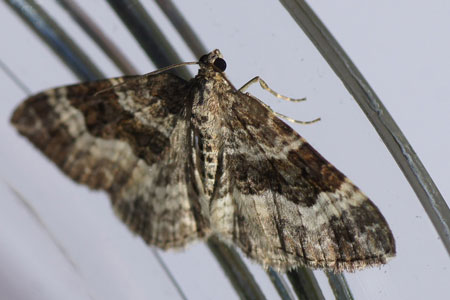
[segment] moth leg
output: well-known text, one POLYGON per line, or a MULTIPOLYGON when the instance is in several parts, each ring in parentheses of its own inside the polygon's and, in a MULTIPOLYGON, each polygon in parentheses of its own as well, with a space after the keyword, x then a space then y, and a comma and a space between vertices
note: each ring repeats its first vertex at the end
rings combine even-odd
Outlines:
POLYGON ((250 80, 239 89, 240 92, 245 92, 248 88, 251 85, 257 82, 259 82, 259 83, 261 87, 269 92, 276 97, 282 99, 286 101, 295 102, 301 102, 306 100, 306 97, 302 98, 296 99, 281 95, 270 88, 266 82, 261 78, 257 76, 250 80))
MULTIPOLYGON (((295 99, 281 95, 276 92, 269 87, 265 81, 258 76, 256 76, 245 84, 238 90, 243 93, 247 90, 249 86, 257 82, 259 82, 262 88, 270 92, 270 93, 278 98, 288 101, 293 102, 299 102, 304 101, 307 99, 305 98, 295 99)), ((264 103, 260 101, 261 104, 263 105, 271 111, 277 116, 286 120, 293 123, 302 124, 311 124, 320 121, 320 117, 313 120, 309 121, 302 121, 293 119, 287 116, 277 112, 273 111, 269 106, 264 103)))
POLYGON ((315 123, 321 120, 321 118, 319 117, 313 120, 309 121, 302 121, 294 119, 280 113, 276 112, 274 112, 274 114, 281 118, 282 118, 290 122, 304 125, 306 124, 310 124, 315 123))

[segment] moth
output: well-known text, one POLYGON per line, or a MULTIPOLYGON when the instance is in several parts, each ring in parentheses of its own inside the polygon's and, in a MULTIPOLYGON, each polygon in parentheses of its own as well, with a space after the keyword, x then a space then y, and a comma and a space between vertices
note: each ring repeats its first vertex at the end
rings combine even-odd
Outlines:
POLYGON ((318 153, 298 134, 257 98, 234 87, 225 75, 226 62, 218 49, 200 58, 198 75, 189 81, 161 71, 139 76, 129 76, 83 83, 47 90, 25 100, 15 111, 11 119, 12 124, 67 175, 75 181, 91 188, 104 190, 108 193, 115 211, 125 224, 149 244, 164 249, 183 247, 193 240, 205 239, 212 235, 238 247, 250 258, 267 267, 282 271, 301 266, 337 271, 351 271, 382 264, 395 255, 395 243, 391 230, 377 207, 346 177, 318 153))

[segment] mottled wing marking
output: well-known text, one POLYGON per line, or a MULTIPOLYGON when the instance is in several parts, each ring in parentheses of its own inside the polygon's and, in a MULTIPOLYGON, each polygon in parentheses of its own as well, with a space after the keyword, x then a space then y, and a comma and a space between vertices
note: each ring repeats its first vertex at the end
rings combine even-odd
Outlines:
POLYGON ((214 231, 218 231, 223 238, 231 240, 249 256, 262 264, 284 270, 303 264, 313 268, 324 268, 339 271, 347 270, 352 271, 366 267, 386 263, 387 259, 395 255, 395 243, 391 232, 384 218, 374 204, 340 172, 329 163, 292 129, 279 119, 256 99, 243 93, 237 102, 231 99, 222 99, 223 109, 229 128, 233 130, 233 134, 229 134, 223 150, 223 171, 218 185, 220 189, 212 202, 211 225, 214 231))
POLYGON ((76 181, 95 189, 104 189, 109 193, 116 212, 134 232, 142 236, 146 242, 163 248, 180 247, 194 239, 208 234, 207 222, 201 217, 198 201, 186 170, 188 165, 187 132, 189 127, 185 117, 185 97, 189 90, 188 82, 169 74, 163 74, 150 77, 126 77, 92 82, 53 89, 36 95, 28 99, 17 108, 12 118, 12 122, 23 136, 27 137, 69 176, 76 181))
POLYGON ((224 240, 239 246, 245 254, 264 265, 284 270, 303 265, 337 271, 354 270, 384 263, 395 254, 395 242, 386 221, 373 203, 341 173, 330 164, 302 138, 256 98, 236 90, 224 75, 226 65, 219 50, 215 50, 199 59, 200 71, 189 83, 170 74, 118 78, 53 89, 29 98, 13 114, 12 123, 67 174, 76 181, 95 189, 104 189, 109 193, 116 212, 134 232, 142 236, 148 243, 163 248, 180 247, 196 238, 216 234, 224 240))

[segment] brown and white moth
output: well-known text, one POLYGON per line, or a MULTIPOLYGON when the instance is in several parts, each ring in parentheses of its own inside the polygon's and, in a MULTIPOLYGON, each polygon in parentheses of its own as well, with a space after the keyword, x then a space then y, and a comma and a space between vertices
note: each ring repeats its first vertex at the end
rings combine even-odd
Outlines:
POLYGON ((165 249, 182 247, 194 240, 216 235, 223 241, 236 245, 249 257, 266 267, 270 266, 278 270, 287 270, 301 265, 338 271, 351 271, 382 264, 395 255, 395 243, 392 233, 380 211, 354 184, 310 146, 306 141, 280 119, 258 99, 233 87, 224 74, 226 63, 217 49, 199 59, 199 74, 190 81, 165 73, 115 78, 51 89, 30 97, 17 108, 10 120, 16 128, 75 181, 107 192, 119 217, 149 244, 165 249))

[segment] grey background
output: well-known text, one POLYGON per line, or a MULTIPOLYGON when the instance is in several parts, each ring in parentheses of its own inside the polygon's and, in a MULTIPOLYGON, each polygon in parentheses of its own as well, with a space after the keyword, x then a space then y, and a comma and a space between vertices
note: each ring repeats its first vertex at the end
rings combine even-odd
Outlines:
MULTIPOLYGON (((450 266, 448 255, 415 195, 376 133, 348 92, 295 22, 278 1, 175 1, 207 47, 220 49, 228 63, 227 76, 237 87, 259 74, 275 91, 294 97, 307 97, 309 101, 298 104, 282 102, 255 86, 249 91, 271 106, 274 110, 300 120, 309 120, 320 116, 322 121, 312 125, 291 125, 321 153, 351 179, 376 203, 391 226, 397 242, 398 256, 385 266, 345 275, 356 299, 444 299, 449 293, 450 266)), ((4 73, 0 71, 0 87, 2 94, 0 119, 0 299, 177 299, 178 295, 145 244, 126 229, 114 215, 105 194, 91 191, 70 181, 24 139, 19 137, 8 122, 11 112, 27 95, 4 73), (20 192, 41 219, 36 219, 11 191, 10 186, 20 192)), ((449 171, 450 79, 449 1, 437 0, 425 3, 420 1, 320 1, 309 3, 344 48, 382 100, 414 148, 445 198, 450 197, 449 171)), ((0 6, 0 58, 34 93, 52 87, 77 82, 76 78, 15 14, 1 1, 0 6)), ((203 242, 190 245, 184 252, 160 252, 188 297, 194 299, 232 299, 238 297, 203 242)), ((78 2, 118 44, 143 74, 152 71, 154 67, 109 7, 102 1, 84 1, 78 2)), ((79 43, 109 78, 121 74, 54 1, 39 1, 43 6, 79 43)), ((196 60, 153 2, 143 1, 185 61, 196 60)), ((278 297, 260 267, 246 260, 268 298, 278 297)), ((333 298, 323 272, 315 271, 327 299, 333 298)))

